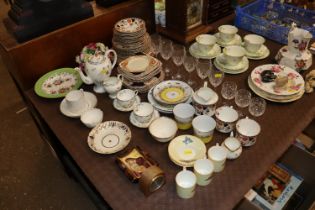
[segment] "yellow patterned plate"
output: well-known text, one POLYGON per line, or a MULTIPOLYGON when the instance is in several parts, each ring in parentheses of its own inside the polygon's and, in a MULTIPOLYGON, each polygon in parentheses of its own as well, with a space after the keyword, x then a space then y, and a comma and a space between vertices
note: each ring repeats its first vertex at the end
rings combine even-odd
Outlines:
POLYGON ((190 97, 192 93, 192 90, 190 86, 186 83, 181 81, 173 80, 169 80, 160 83, 154 87, 153 91, 153 95, 154 99, 160 103, 165 104, 178 104, 187 101, 190 97))

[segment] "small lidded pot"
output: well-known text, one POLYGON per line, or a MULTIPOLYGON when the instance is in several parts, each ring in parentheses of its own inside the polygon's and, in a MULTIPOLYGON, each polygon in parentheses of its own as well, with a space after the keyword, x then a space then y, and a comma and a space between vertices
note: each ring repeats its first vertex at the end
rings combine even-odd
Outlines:
POLYGON ((236 127, 236 138, 240 141, 242 145, 248 147, 253 145, 256 143, 257 137, 259 134, 261 130, 261 128, 259 124, 254 120, 247 117, 242 119, 241 119, 237 122, 236 127))
POLYGON ((237 120, 238 120, 238 112, 231 106, 222 106, 215 110, 216 122, 216 129, 220 132, 224 133, 228 133, 234 130, 235 125, 237 120))
POLYGON ((211 88, 207 87, 207 82, 204 82, 204 86, 199 89, 194 93, 192 98, 193 100, 193 105, 195 109, 195 114, 198 115, 206 115, 213 116, 215 112, 216 104, 219 98, 216 92, 214 92, 211 88))
POLYGON ((230 160, 238 158, 241 155, 242 151, 242 147, 241 143, 237 138, 233 136, 233 132, 231 132, 230 137, 226 138, 223 142, 221 146, 225 147, 226 148, 228 152, 227 157, 227 159, 231 159, 230 160))

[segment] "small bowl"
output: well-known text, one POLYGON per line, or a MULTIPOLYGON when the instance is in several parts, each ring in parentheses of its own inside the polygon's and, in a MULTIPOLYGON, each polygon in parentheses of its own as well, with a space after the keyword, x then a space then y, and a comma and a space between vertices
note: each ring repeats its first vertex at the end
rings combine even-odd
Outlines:
POLYGON ((153 138, 160 142, 167 142, 174 138, 176 134, 178 128, 176 123, 173 119, 166 117, 159 117, 152 122, 149 127, 149 131, 153 138))
POLYGON ((95 108, 93 108, 83 113, 80 118, 81 122, 89 128, 93 128, 94 127, 98 124, 102 122, 103 118, 103 111, 99 109, 95 108))

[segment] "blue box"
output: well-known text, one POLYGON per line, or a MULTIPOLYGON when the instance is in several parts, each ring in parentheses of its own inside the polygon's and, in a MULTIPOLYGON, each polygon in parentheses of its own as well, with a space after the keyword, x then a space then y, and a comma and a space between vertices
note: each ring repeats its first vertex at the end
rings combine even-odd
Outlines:
POLYGON ((292 22, 297 23, 298 27, 308 30, 315 38, 315 11, 300 8, 290 5, 286 4, 282 4, 279 2, 273 2, 270 0, 257 0, 243 7, 237 6, 236 11, 235 26, 252 32, 258 34, 275 41, 283 44, 287 44, 288 33, 292 22))

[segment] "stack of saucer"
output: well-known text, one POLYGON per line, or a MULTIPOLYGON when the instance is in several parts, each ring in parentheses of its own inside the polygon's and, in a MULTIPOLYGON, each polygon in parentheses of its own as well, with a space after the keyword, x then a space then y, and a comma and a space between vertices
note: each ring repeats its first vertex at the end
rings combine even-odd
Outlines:
POLYGON ((172 113, 175 106, 180 103, 189 103, 192 101, 191 99, 193 92, 192 88, 186 83, 181 81, 175 80, 169 80, 160 83, 154 87, 149 90, 148 95, 148 101, 153 105, 155 109, 162 113, 172 113))
POLYGON ((147 55, 135 55, 137 56, 132 56, 122 61, 119 65, 118 72, 123 75, 124 80, 123 82, 126 87, 130 89, 136 90, 141 93, 148 92, 151 88, 159 83, 164 80, 165 75, 162 69, 162 62, 157 59, 151 56, 147 55))
POLYGON ((145 23, 144 20, 137 18, 127 18, 119 21, 115 24, 113 32, 113 37, 112 42, 113 48, 116 52, 118 56, 118 62, 130 56, 140 53, 148 54, 150 50, 150 37, 146 31, 145 23))
POLYGON ((248 79, 248 83, 253 92, 257 94, 257 95, 270 101, 282 103, 291 102, 299 99, 303 96, 304 92, 304 79, 299 73, 292 69, 288 67, 280 65, 270 64, 258 66, 252 72, 248 79))

